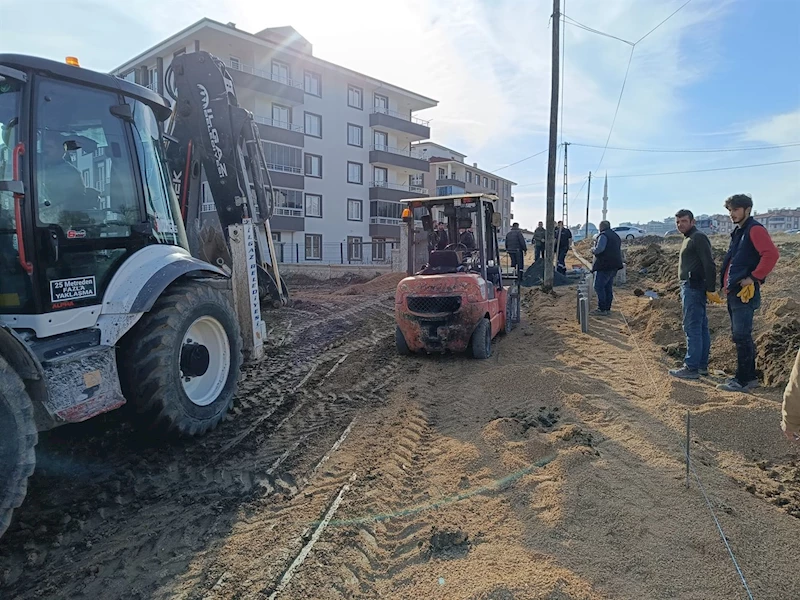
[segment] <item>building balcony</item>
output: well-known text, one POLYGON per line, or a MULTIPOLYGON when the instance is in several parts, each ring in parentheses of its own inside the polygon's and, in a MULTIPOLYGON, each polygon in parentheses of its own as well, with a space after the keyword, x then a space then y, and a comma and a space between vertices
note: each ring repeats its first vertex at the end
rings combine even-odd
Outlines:
POLYGON ((436 180, 436 187, 451 186, 455 187, 460 188, 465 191, 466 187, 466 183, 463 181, 456 178, 442 178, 436 180))
POLYGON ((291 105, 303 105, 305 94, 302 81, 297 81, 276 75, 268 71, 262 70, 248 65, 226 61, 225 65, 237 86, 242 86, 278 98, 291 105))
POLYGON ((255 115, 253 120, 259 125, 259 132, 263 141, 269 141, 299 147, 304 147, 305 139, 303 126, 277 120, 267 117, 255 115))
POLYGON ((416 171, 427 172, 429 168, 429 162, 422 158, 421 154, 415 151, 403 150, 383 145, 374 145, 370 146, 369 163, 384 166, 393 166, 416 171))
POLYGON ((399 237, 402 211, 402 206, 399 202, 379 200, 372 200, 370 203, 370 211, 369 232, 371 237, 386 238, 395 238, 399 237))
POLYGON ((297 207, 275 206, 272 217, 270 220, 270 228, 274 231, 304 231, 304 222, 303 209, 297 207))
POLYGON ((430 138, 430 132, 429 121, 425 121, 412 116, 381 108, 374 108, 370 116, 370 127, 381 127, 403 132, 419 139, 426 139, 430 138))
POLYGON ((370 181, 369 200, 384 200, 398 202, 401 200, 411 198, 422 198, 428 196, 428 190, 422 187, 391 183, 383 181, 370 181))

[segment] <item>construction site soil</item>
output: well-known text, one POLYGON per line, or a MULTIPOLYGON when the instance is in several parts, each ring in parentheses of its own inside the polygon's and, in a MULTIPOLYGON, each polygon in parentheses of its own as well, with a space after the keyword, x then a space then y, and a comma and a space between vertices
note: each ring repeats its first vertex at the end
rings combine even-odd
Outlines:
MULTIPOLYGON (((38 463, 26 500, 0 544, 0 598, 265 599, 379 598, 593 600, 602 598, 727 599, 748 597, 709 509, 715 514, 755 599, 793 599, 800 588, 800 449, 781 438, 778 388, 763 388, 745 396, 716 391, 713 378, 692 382, 670 379, 665 370, 678 360, 662 349, 681 341, 669 268, 653 277, 674 248, 629 248, 630 283, 619 288, 613 316, 593 318, 585 335, 575 321, 575 294, 571 286, 547 294, 535 288, 523 288, 523 323, 495 343, 492 358, 482 361, 456 355, 399 357, 394 350, 393 292, 398 276, 336 281, 290 280, 293 306, 265 314, 269 327, 268 359, 247 367, 233 410, 217 430, 201 439, 163 440, 129 426, 124 410, 40 435, 38 463), (691 412, 692 479, 687 490, 683 444, 687 409, 691 412), (636 256, 649 252, 660 257, 634 278, 636 256), (660 300, 634 296, 635 287, 660 290, 660 300)), ((765 289, 764 307, 758 314, 760 368, 777 383, 784 369, 766 366, 766 333, 798 316, 788 292, 798 276, 797 260, 783 244, 780 272, 765 289)), ((714 307, 714 368, 724 366, 725 313, 714 307)), ((775 332, 775 352, 787 334, 775 332)))

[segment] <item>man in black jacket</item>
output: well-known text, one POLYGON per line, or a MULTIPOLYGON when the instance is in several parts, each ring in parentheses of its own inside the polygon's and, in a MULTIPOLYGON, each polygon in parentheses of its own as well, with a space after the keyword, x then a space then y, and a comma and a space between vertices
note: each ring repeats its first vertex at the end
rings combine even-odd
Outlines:
POLYGON ((610 227, 610 221, 601 221, 599 228, 600 232, 593 249, 594 261, 592 268, 594 274, 594 287, 598 300, 598 309, 593 313, 599 315, 610 315, 613 298, 613 282, 618 270, 623 267, 621 247, 621 241, 618 235, 610 227))
POLYGON ((555 233, 554 243, 555 245, 554 249, 557 253, 557 270, 562 273, 566 273, 566 256, 569 249, 572 238, 572 234, 568 227, 564 227, 563 221, 558 221, 557 227, 555 233))
POLYGON ((538 261, 544 257, 546 238, 546 231, 543 225, 543 222, 540 221, 533 234, 533 241, 535 248, 535 261, 538 261))
POLYGON ((506 237, 505 244, 506 251, 510 254, 512 267, 517 267, 520 271, 524 271, 524 255, 527 250, 527 245, 522 232, 519 228, 519 223, 513 223, 512 228, 508 233, 506 237))
POLYGON ((676 227, 684 237, 680 253, 678 266, 683 317, 683 327, 687 343, 687 349, 683 366, 669 371, 670 375, 684 379, 695 379, 708 374, 708 364, 711 342, 706 309, 707 301, 721 304, 722 300, 716 292, 716 269, 713 258, 711 244, 707 236, 697 229, 693 213, 683 208, 676 213, 676 227))

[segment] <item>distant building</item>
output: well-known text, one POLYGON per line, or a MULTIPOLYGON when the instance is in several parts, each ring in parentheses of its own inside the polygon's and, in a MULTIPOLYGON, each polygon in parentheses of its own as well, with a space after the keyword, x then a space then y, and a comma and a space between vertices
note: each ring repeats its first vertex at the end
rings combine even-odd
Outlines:
POLYGON ((753 215, 759 222, 763 224, 768 231, 777 233, 783 231, 800 228, 800 207, 793 209, 777 209, 766 211, 768 212, 753 215))
POLYGON ((428 141, 412 143, 412 150, 416 155, 428 160, 430 166, 428 174, 418 176, 416 180, 412 179, 411 183, 431 190, 431 195, 443 195, 484 192, 498 195, 500 199, 499 208, 502 218, 500 233, 503 237, 509 230, 514 220, 512 205, 514 201, 512 194, 514 182, 478 168, 478 163, 472 163, 471 167, 465 163, 466 155, 441 145, 428 141))

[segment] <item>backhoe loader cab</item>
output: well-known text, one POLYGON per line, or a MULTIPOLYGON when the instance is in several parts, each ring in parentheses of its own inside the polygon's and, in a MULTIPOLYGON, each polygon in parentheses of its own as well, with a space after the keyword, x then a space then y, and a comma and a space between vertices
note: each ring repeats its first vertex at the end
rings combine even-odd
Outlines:
POLYGON ((420 221, 428 242, 428 261, 421 269, 398 283, 395 300, 396 318, 396 346, 399 353, 462 351, 470 350, 474 358, 488 358, 491 354, 492 341, 496 335, 510 331, 520 318, 519 273, 514 269, 502 269, 496 231, 500 224, 500 213, 495 210, 498 196, 478 193, 407 200, 401 201, 404 207, 403 216, 408 226, 410 248, 414 247, 414 221, 420 221), (443 223, 446 236, 434 231, 433 222, 443 223))
POLYGON ((162 124, 172 111, 164 99, 145 88, 105 74, 35 57, 0 54, 0 536, 24 497, 27 479, 33 470, 37 431, 87 419, 130 402, 144 424, 191 435, 205 432, 217 424, 230 406, 239 376, 242 343, 228 275, 223 269, 191 257, 178 203, 165 165, 162 124))

